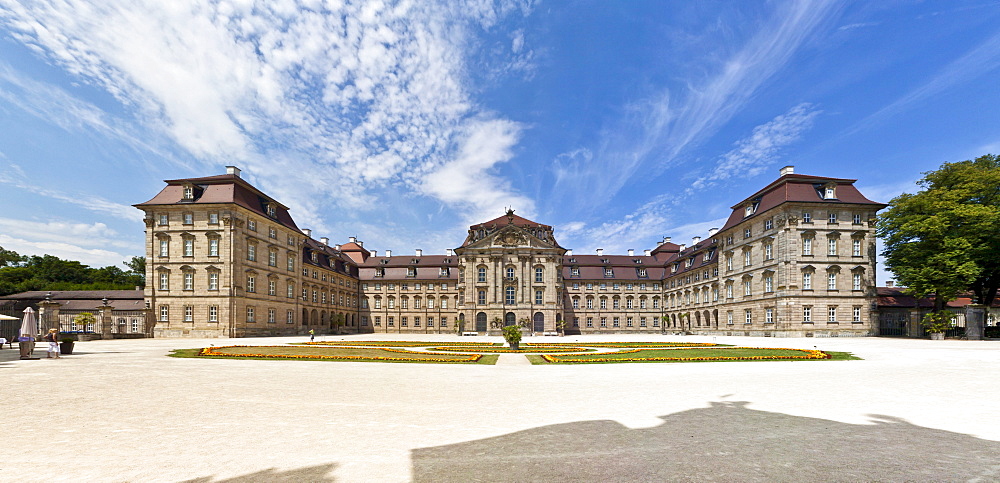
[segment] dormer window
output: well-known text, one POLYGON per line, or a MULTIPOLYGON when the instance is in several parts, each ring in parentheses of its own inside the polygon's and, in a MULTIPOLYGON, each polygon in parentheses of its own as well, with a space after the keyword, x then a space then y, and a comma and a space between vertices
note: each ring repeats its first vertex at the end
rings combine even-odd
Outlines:
POLYGON ((384 277, 385 272, 384 268, 376 268, 375 271, 375 277, 382 278, 380 277, 384 277))
POLYGON ((183 199, 186 200, 193 200, 194 198, 194 189, 192 185, 185 185, 183 189, 183 199))
POLYGON ((407 267, 407 277, 415 277, 416 275, 416 268, 414 267, 407 267))
POLYGON ((272 218, 276 217, 276 205, 272 202, 271 202, 266 205, 266 212, 268 216, 272 218))
POLYGON ((318 256, 316 252, 312 252, 311 255, 311 259, 314 263, 318 262, 318 256))
POLYGON ((824 192, 824 199, 834 199, 836 198, 835 191, 835 187, 831 185, 829 185, 825 187, 824 192))
POLYGON ((420 260, 418 259, 411 259, 411 264, 418 264, 420 260))
POLYGON ((685 265, 686 267, 690 267, 693 265, 694 259, 692 258, 690 258, 686 260, 685 265))
POLYGON ((604 271, 604 275, 607 279, 608 278, 614 277, 613 269, 611 268, 605 268, 604 271))
POLYGON ((753 205, 747 205, 745 208, 745 213, 744 217, 748 217, 753 214, 753 205))

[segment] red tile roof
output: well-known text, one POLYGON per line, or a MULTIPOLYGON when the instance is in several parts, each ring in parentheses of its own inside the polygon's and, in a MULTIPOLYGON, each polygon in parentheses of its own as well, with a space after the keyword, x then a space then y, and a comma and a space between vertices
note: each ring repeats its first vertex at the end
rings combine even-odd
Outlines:
POLYGON ((553 227, 535 222, 514 214, 510 216, 505 214, 489 221, 469 226, 471 230, 482 227, 496 226, 499 227, 506 226, 511 224, 523 227, 539 227, 549 229, 553 227))

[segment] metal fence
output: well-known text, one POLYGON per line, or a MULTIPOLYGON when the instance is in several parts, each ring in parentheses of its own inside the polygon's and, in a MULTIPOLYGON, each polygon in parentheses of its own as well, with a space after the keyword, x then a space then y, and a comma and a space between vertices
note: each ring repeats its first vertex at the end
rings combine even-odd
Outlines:
POLYGON ((46 325, 42 330, 47 330, 48 326, 55 327, 57 323, 60 332, 76 332, 100 334, 107 334, 106 328, 110 328, 110 332, 113 337, 127 338, 136 337, 143 337, 147 335, 146 316, 145 311, 112 311, 110 317, 106 318, 100 311, 84 311, 60 311, 58 315, 58 321, 49 321, 41 322, 40 325, 46 325), (92 313, 95 322, 87 324, 78 324, 74 321, 78 315, 87 312, 92 313))

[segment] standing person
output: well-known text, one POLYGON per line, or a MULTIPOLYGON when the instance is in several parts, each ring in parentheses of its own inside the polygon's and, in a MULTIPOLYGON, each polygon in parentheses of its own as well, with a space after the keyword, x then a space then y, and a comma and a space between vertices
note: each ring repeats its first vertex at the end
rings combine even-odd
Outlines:
POLYGON ((314 340, 315 335, 315 331, 312 329, 311 328, 309 332, 310 336, 310 342, 313 342, 314 340))
POLYGON ((57 329, 51 328, 48 332, 43 338, 48 344, 47 358, 60 358, 60 353, 58 343, 58 336, 57 329))

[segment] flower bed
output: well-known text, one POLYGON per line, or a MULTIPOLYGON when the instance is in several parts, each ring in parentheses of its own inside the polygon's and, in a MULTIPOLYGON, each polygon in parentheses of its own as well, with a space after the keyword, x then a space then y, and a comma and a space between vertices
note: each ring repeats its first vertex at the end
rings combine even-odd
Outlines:
POLYGON ((526 344, 527 347, 517 350, 510 349, 505 347, 496 346, 462 347, 431 347, 427 349, 430 350, 452 352, 472 352, 495 353, 541 353, 564 352, 587 352, 593 350, 580 346, 554 346, 537 344, 533 344, 529 346, 526 344))
MULTIPOLYGON (((832 356, 822 351, 815 350, 776 348, 724 347, 711 348, 710 351, 731 352, 761 351, 762 355, 750 355, 744 354, 731 356, 723 355, 712 356, 700 355, 686 357, 675 356, 619 357, 624 354, 638 354, 646 352, 659 352, 640 349, 627 350, 610 353, 589 355, 581 354, 559 355, 541 355, 542 359, 551 363, 611 363, 634 362, 691 362, 724 361, 786 360, 805 360, 828 359, 832 356), (777 351, 791 352, 802 355, 784 354, 773 354, 777 351)), ((670 349, 671 352, 684 352, 684 349, 670 349)))
POLYGON ((495 343, 473 342, 429 342, 407 341, 315 341, 313 342, 300 342, 292 343, 292 345, 318 346, 377 347, 420 347, 433 345, 438 346, 496 346, 501 344, 495 343))
POLYGON ((459 355, 445 354, 422 353, 395 349, 366 349, 369 350, 410 354, 412 357, 397 357, 372 355, 367 356, 335 354, 331 355, 305 354, 296 354, 284 352, 268 351, 262 352, 252 350, 264 348, 297 349, 290 346, 253 346, 233 345, 200 349, 199 356, 249 358, 323 360, 362 361, 407 362, 460 363, 478 362, 483 356, 479 354, 473 354, 466 357, 460 357, 459 355), (246 352, 219 352, 220 349, 230 349, 233 348, 244 348, 251 349, 246 352), (435 355, 449 356, 447 358, 431 357, 435 355))
POLYGON ((577 342, 572 343, 527 343, 521 345, 530 346, 576 346, 600 348, 672 348, 676 347, 680 348, 687 347, 724 347, 724 344, 709 343, 667 342, 597 342, 593 343, 577 342))

